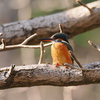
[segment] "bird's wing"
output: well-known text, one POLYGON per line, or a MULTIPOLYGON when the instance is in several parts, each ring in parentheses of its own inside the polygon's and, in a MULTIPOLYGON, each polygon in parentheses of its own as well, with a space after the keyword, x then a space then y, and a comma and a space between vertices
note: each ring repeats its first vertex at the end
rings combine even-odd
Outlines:
POLYGON ((67 46, 68 50, 72 51, 73 53, 73 49, 69 43, 65 41, 62 41, 62 43, 63 43, 67 46))
MULTIPOLYGON (((68 50, 72 51, 73 53, 73 49, 69 43, 65 41, 62 42, 67 46, 68 50)), ((73 63, 74 63, 74 59, 71 57, 73 63)))

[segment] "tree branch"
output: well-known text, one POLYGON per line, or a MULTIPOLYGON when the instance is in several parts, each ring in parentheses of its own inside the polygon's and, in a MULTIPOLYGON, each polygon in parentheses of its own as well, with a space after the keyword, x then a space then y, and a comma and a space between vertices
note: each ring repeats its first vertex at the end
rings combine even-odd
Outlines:
POLYGON ((93 13, 91 9, 86 5, 81 2, 80 0, 76 0, 77 3, 83 6, 89 10, 89 11, 91 15, 93 13))
MULTIPOLYGON (((97 69, 100 68, 100 62, 93 62, 95 63, 86 64, 82 65, 84 69, 89 69, 92 71, 86 70, 82 70, 66 68, 64 66, 54 67, 54 65, 46 64, 41 64, 37 65, 37 64, 32 65, 20 66, 14 66, 13 71, 13 72, 14 73, 10 74, 10 78, 9 75, 5 75, 9 73, 10 72, 8 71, 12 69, 12 65, 11 67, 1 68, 0 71, 0 89, 5 89, 17 87, 28 87, 41 85, 45 85, 60 86, 72 86, 88 84, 100 83, 100 70, 95 70, 95 71, 93 70, 93 71, 90 69, 97 69)), ((74 66, 77 67, 79 66, 74 66)))
MULTIPOLYGON (((0 28, 0 32, 4 34, 0 37, 0 38, 4 38, 6 40, 6 44, 8 45, 21 43, 24 40, 31 35, 35 33, 39 34, 38 35, 38 38, 45 37, 49 37, 50 36, 57 32, 59 32, 58 24, 61 23, 64 29, 63 28, 64 33, 67 33, 69 37, 72 37, 78 34, 91 30, 95 28, 100 27, 100 1, 96 1, 88 4, 87 5, 91 10, 93 12, 91 15, 88 9, 82 6, 71 9, 63 12, 51 15, 45 16, 43 16, 26 20, 10 23, 1 25, 0 28)), ((36 37, 32 42, 32 44, 36 44, 37 43, 36 39, 37 39, 36 37)))
POLYGON ((72 51, 69 51, 70 56, 73 58, 80 68, 83 68, 81 64, 73 53, 72 51))
MULTIPOLYGON (((17 45, 15 45, 7 46, 6 47, 4 39, 1 40, 1 43, 2 42, 0 50, 5 50, 13 48, 13 46, 15 47, 14 48, 26 47, 33 48, 38 48, 41 46, 27 45, 25 44, 30 41, 32 40, 35 32, 36 33, 38 34, 38 38, 43 37, 47 37, 52 35, 57 32, 59 32, 58 24, 61 23, 64 29, 63 28, 64 33, 66 33, 71 37, 81 33, 95 28, 100 27, 100 1, 96 1, 87 5, 92 12, 92 14, 91 15, 87 9, 88 8, 81 7, 83 6, 78 7, 59 13, 51 15, 40 17, 35 18, 27 20, 11 23, 5 24, 0 26, 0 36, 2 32, 3 33, 1 37, 2 38, 5 38, 6 42, 7 45, 10 44, 14 44, 21 43, 17 45), (26 40, 23 42, 21 41, 26 40)), ((82 65, 83 68, 79 68, 78 66, 74 65, 74 67, 72 66, 69 68, 65 68, 64 66, 54 67, 56 65, 44 64, 39 64, 20 66, 15 66, 13 65, 9 67, 3 68, 0 69, 0 89, 5 89, 17 87, 26 87, 42 85, 64 86, 65 86, 89 84, 100 83, 100 62, 94 62, 96 63, 86 64, 82 65)), ((36 42, 36 37, 33 42, 33 44, 36 44, 37 40, 36 42)), ((44 47, 50 45, 51 45, 51 43, 49 44, 43 45, 44 47)), ((43 48, 41 44, 42 49, 40 50, 44 51, 43 50, 43 48)), ((40 54, 43 55, 43 52, 40 54)), ((60 31, 62 31, 61 28, 60 31)))
POLYGON ((89 39, 88 43, 95 48, 100 52, 100 46, 99 46, 91 41, 89 39))
POLYGON ((41 64, 43 62, 44 52, 44 44, 41 40, 40 44, 41 48, 40 46, 40 58, 38 64, 41 64))
MULTIPOLYGON (((28 41, 29 41, 35 37, 36 36, 38 35, 36 33, 30 36, 21 43, 16 45, 12 45, 6 46, 5 43, 4 39, 1 39, 1 43, 2 43, 0 46, 0 51, 10 50, 10 49, 23 48, 35 48, 33 49, 40 48, 44 49, 40 46, 42 45, 26 45, 28 41)), ((44 47, 50 46, 52 43, 47 43, 49 44, 45 44, 44 47)))

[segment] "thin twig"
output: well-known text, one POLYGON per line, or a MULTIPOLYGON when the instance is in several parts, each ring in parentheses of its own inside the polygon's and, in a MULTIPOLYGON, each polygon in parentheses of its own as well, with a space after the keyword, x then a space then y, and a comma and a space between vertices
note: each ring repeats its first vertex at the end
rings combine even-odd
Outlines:
POLYGON ((61 24, 59 24, 59 27, 60 33, 63 33, 63 29, 61 24))
MULTIPOLYGON (((64 66, 68 66, 72 69, 78 69, 75 67, 73 67, 75 66, 68 63, 64 63, 64 66)), ((79 70, 81 69, 79 68, 78 68, 79 70)))
POLYGON ((83 68, 81 64, 77 59, 73 53, 74 52, 69 51, 69 53, 74 59, 80 68, 83 68))
POLYGON ((88 9, 91 14, 93 13, 91 9, 86 5, 79 0, 76 0, 77 3, 83 6, 88 9))
POLYGON ((41 52, 40 50, 40 58, 38 64, 41 64, 43 60, 44 54, 44 44, 41 40, 40 45, 41 47, 40 48, 41 52))
MULTIPOLYGON (((10 50, 10 49, 23 48, 34 48, 35 49, 40 48, 40 45, 23 45, 19 44, 17 45, 13 45, 5 46, 5 49, 2 49, 0 46, 0 51, 10 50)), ((45 46, 43 47, 47 47, 52 45, 52 43, 48 43, 43 45, 45 46)))
POLYGON ((100 46, 99 46, 91 41, 89 39, 88 43, 92 46, 95 47, 99 52, 100 50, 100 46))
POLYGON ((1 47, 1 49, 5 49, 5 43, 4 39, 1 39, 1 44, 2 42, 1 47))
MULTIPOLYGON (((32 48, 36 49, 42 47, 39 45, 33 45, 35 46, 31 45, 21 45, 20 48, 32 48)), ((48 43, 43 45, 45 46, 43 47, 47 47, 52 45, 52 43, 48 43)))
POLYGON ((21 43, 21 45, 25 45, 26 44, 32 39, 36 36, 37 36, 37 33, 36 33, 32 35, 26 39, 21 43))
MULTIPOLYGON (((0 46, 0 51, 8 50, 12 49, 21 48, 34 48, 35 49, 40 48, 40 45, 24 45, 28 43, 27 42, 34 38, 36 36, 37 36, 36 32, 34 35, 32 35, 25 40, 23 40, 25 41, 20 44, 14 45, 5 46, 5 42, 4 39, 1 40, 2 44, 0 46)), ((53 43, 47 43, 49 44, 44 44, 44 47, 47 47, 51 45, 53 43)))

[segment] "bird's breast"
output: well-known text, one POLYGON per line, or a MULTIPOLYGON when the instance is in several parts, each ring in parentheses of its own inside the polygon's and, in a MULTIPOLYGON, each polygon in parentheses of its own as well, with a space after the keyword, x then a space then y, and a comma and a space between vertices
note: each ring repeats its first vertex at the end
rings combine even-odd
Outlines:
POLYGON ((70 56, 68 50, 67 46, 63 43, 60 42, 56 42, 52 44, 51 48, 51 52, 53 63, 54 64, 58 63, 60 65, 64 65, 64 63, 67 63, 72 64, 72 61, 70 56))

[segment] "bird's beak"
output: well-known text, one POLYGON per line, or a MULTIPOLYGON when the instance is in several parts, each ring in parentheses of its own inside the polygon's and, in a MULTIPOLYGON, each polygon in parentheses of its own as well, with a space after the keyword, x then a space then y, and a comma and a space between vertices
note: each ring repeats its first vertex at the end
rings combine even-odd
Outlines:
POLYGON ((50 41, 54 40, 50 37, 46 38, 41 38, 37 40, 44 41, 50 41))

